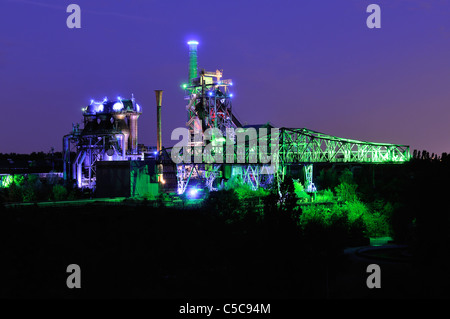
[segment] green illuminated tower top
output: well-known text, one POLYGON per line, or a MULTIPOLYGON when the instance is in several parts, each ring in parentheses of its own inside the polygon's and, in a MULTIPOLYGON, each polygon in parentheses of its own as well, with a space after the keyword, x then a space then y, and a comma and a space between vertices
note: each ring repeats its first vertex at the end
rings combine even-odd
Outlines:
POLYGON ((199 43, 196 41, 190 41, 187 43, 189 46, 189 84, 192 85, 192 80, 198 76, 197 54, 197 47, 199 43))

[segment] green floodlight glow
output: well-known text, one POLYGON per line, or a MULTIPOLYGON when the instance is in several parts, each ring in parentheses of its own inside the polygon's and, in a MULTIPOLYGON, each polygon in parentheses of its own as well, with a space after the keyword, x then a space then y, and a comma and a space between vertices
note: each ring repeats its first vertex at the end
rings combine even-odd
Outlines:
POLYGON ((9 188, 13 181, 13 176, 11 175, 5 175, 0 177, 1 178, 1 182, 0 187, 3 188, 9 188))
POLYGON ((184 84, 183 84, 180 86, 184 89, 186 89, 188 85, 186 83, 184 84))

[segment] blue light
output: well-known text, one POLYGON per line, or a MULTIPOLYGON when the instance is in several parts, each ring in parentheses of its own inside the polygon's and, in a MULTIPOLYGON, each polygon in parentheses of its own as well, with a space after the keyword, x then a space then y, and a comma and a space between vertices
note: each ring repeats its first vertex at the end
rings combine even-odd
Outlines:
POLYGON ((208 92, 208 95, 211 96, 214 94, 212 92, 208 92))
POLYGON ((97 109, 97 112, 103 112, 104 108, 103 104, 100 104, 97 109))
POLYGON ((189 190, 188 195, 191 198, 196 198, 199 191, 197 188, 193 188, 189 190))
POLYGON ((233 86, 233 83, 231 82, 228 84, 231 86, 233 86))
POLYGON ((229 94, 230 97, 234 97, 233 96, 232 92, 231 94, 229 94))
POLYGON ((158 151, 155 151, 154 153, 155 157, 158 153, 158 151))

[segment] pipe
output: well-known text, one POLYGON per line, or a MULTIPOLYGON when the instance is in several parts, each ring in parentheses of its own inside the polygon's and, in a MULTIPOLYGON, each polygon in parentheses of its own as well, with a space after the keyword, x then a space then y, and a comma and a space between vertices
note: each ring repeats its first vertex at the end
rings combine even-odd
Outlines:
POLYGON ((72 172, 73 176, 73 180, 77 180, 77 167, 79 160, 79 159, 82 154, 82 152, 79 152, 73 164, 73 168, 72 172))
POLYGON ((82 153, 80 153, 81 157, 81 158, 78 159, 76 164, 77 166, 77 183, 79 188, 83 187, 82 186, 82 164, 86 157, 86 151, 82 151, 82 153))
POLYGON ((68 174, 70 174, 70 153, 69 138, 74 137, 72 136, 74 135, 70 134, 69 135, 65 135, 63 138, 63 179, 64 183, 67 183, 69 179, 68 174))

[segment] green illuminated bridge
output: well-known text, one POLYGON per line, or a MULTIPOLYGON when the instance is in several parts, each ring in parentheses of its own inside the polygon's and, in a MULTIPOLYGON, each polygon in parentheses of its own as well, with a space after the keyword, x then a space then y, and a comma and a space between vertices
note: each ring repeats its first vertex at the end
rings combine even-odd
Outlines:
MULTIPOLYGON (((308 129, 304 128, 297 129, 293 128, 279 128, 277 136, 271 138, 278 139, 278 151, 276 155, 281 164, 331 163, 402 163, 408 161, 411 157, 408 145, 369 142, 336 137, 308 129)), ((229 155, 223 153, 223 157, 215 155, 216 159, 220 158, 220 163, 251 163, 256 163, 256 155, 259 151, 259 147, 255 138, 251 138, 241 147, 234 145, 234 159, 230 161, 229 155), (237 161, 237 155, 241 152, 246 154, 241 162, 237 161)), ((162 154, 165 162, 170 161, 170 152, 173 148, 165 148, 162 154)), ((203 157, 204 163, 219 163, 212 157, 203 157)), ((194 153, 198 150, 192 150, 190 163, 194 162, 194 153)), ((270 141, 271 137, 270 132, 267 136, 268 145, 271 145, 270 141)), ((270 155, 269 149, 266 149, 262 154, 270 155)), ((198 151, 205 152, 205 144, 198 151)))
POLYGON ((368 142, 350 139, 341 138, 321 133, 304 128, 298 129, 280 128, 280 144, 279 159, 281 164, 298 163, 343 163, 401 163, 409 160, 411 156, 408 145, 404 145, 368 142))
MULTIPOLYGON (((336 137, 304 128, 297 129, 293 128, 280 128, 276 136, 266 135, 270 146, 270 139, 278 141, 278 151, 270 150, 276 158, 272 158, 276 163, 274 167, 269 163, 260 163, 255 160, 259 150, 255 139, 250 139, 244 149, 234 145, 234 157, 231 161, 228 154, 220 154, 218 158, 216 153, 215 162, 212 156, 203 157, 203 163, 194 162, 194 153, 201 151, 204 156, 205 146, 191 151, 190 161, 177 164, 177 175, 178 193, 183 194, 192 179, 202 179, 210 190, 216 189, 212 186, 215 180, 219 181, 222 177, 228 178, 233 175, 241 175, 243 181, 256 189, 269 183, 274 179, 279 182, 283 180, 288 166, 295 165, 303 166, 305 181, 305 187, 307 191, 314 192, 315 188, 313 181, 313 164, 317 163, 370 164, 398 164, 406 162, 411 158, 409 146, 405 145, 369 142, 336 137), (231 166, 230 175, 226 177, 223 173, 226 166, 231 166), (245 154, 239 162, 238 153, 245 154)), ((171 148, 164 148, 159 157, 161 163, 174 164, 170 157, 171 148)), ((269 155, 269 149, 265 148, 262 154, 269 155)))

